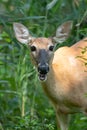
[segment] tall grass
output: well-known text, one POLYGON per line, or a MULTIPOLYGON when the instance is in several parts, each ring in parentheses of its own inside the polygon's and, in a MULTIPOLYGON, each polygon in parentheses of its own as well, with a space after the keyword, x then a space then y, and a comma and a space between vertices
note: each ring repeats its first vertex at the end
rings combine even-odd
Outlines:
MULTIPOLYGON (((62 23, 68 20, 73 20, 74 25, 71 36, 70 37, 66 42, 62 44, 62 46, 66 44, 66 45, 70 46, 71 45, 80 39, 86 36, 87 36, 87 30, 86 26, 87 18, 87 1, 85 0, 53 0, 55 1, 47 0, 37 0, 39 1, 33 0, 1 0, 0 5, 0 130, 57 130, 56 126, 55 115, 54 111, 49 103, 47 98, 44 94, 39 82, 38 81, 36 71, 31 62, 29 48, 24 45, 20 45, 16 39, 15 39, 12 27, 13 22, 20 22, 24 24, 29 28, 30 32, 33 36, 44 36, 48 37, 54 35, 55 33, 56 28, 62 23)), ((75 130, 80 129, 78 130, 86 129, 87 127, 87 118, 80 114, 75 115, 77 116, 74 115, 71 121, 75 125, 70 124, 70 130, 75 130)))

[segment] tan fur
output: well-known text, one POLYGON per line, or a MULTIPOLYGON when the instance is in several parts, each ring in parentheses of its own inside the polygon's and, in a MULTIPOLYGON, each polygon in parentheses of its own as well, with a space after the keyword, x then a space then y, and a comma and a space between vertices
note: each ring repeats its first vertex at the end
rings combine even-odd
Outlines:
MULTIPOLYGON (((51 62, 51 67, 50 71, 48 75, 48 81, 47 79, 46 83, 42 83, 42 84, 44 87, 44 89, 48 96, 49 96, 49 92, 54 103, 56 104, 59 100, 59 103, 65 105, 69 110, 68 106, 72 105, 74 106, 81 107, 81 111, 87 107, 87 100, 86 96, 87 92, 86 85, 87 87, 87 68, 84 63, 82 59, 77 56, 83 55, 81 56, 87 58, 87 52, 84 54, 81 53, 82 49, 80 48, 79 47, 85 47, 85 46, 81 44, 83 44, 87 45, 87 42, 83 40, 80 42, 79 42, 78 48, 77 47, 77 44, 71 47, 64 47, 60 48, 54 53, 54 57, 52 63, 51 62), (74 48, 77 48, 77 49, 76 51, 74 48), (46 84, 46 88, 45 86, 46 84)), ((73 110, 73 109, 71 111, 75 112, 73 110)), ((65 113, 65 110, 64 111, 65 113)), ((70 111, 69 112, 70 114, 70 111)))
MULTIPOLYGON (((41 83, 46 94, 49 98, 53 104, 54 108, 56 112, 57 122, 59 122, 59 123, 61 130, 68 130, 68 128, 69 114, 79 112, 87 113, 87 65, 84 63, 87 63, 87 38, 84 39, 78 42, 72 46, 70 47, 62 47, 58 49, 54 52, 54 54, 49 51, 49 46, 52 45, 53 45, 52 40, 53 39, 47 38, 33 38, 30 36, 29 36, 31 40, 30 41, 29 46, 35 46, 37 50, 35 52, 31 52, 32 57, 34 61, 38 58, 38 54, 40 49, 45 49, 50 56, 52 57, 49 64, 50 68, 50 70, 48 74, 47 75, 47 80, 41 83)), ((25 43, 29 40, 25 37, 29 37, 26 35, 29 35, 28 31, 24 25, 17 23, 14 24, 14 29, 16 37, 19 41, 23 43, 24 42, 25 43), (24 34, 23 32, 24 30, 24 34)), ((57 42, 58 40, 58 34, 59 36, 60 43, 62 41, 68 36, 69 32, 69 28, 71 28, 71 22, 68 22, 64 24, 57 29, 57 34, 55 38, 57 42), (63 35, 62 33, 63 31, 63 35), (62 36, 62 40, 61 38, 62 36)), ((38 66, 37 63, 34 62, 35 65, 38 66)))
POLYGON ((86 51, 83 55, 82 52, 82 46, 83 48, 87 47, 87 41, 83 40, 74 45, 70 47, 64 47, 60 48, 54 53, 54 57, 52 62, 50 65, 51 67, 50 72, 49 72, 47 81, 44 83, 42 83, 43 88, 48 97, 49 97, 54 105, 57 115, 57 116, 61 117, 62 116, 62 119, 61 118, 59 118, 59 119, 61 130, 67 130, 68 128, 68 126, 66 126, 66 120, 68 121, 67 117, 69 113, 73 113, 80 112, 86 113, 87 111, 87 67, 84 62, 87 62, 87 53, 86 51), (85 61, 81 58, 86 58, 86 61, 85 61), (63 119, 65 120, 62 121, 62 120, 63 119), (59 114, 60 112, 60 116, 59 114), (80 56, 82 57, 79 57, 80 56))

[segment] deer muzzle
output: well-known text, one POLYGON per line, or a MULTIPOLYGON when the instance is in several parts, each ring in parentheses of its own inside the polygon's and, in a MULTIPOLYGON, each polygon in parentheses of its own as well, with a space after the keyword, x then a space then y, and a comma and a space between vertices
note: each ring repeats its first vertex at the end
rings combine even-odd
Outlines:
POLYGON ((38 69, 38 74, 39 78, 41 81, 45 81, 47 78, 47 74, 49 71, 49 66, 47 60, 48 62, 47 58, 48 58, 47 52, 43 49, 44 50, 40 50, 39 54, 39 58, 38 69))
POLYGON ((38 74, 39 78, 41 81, 45 81, 47 78, 47 74, 49 71, 49 66, 47 64, 45 65, 46 64, 42 65, 40 64, 38 67, 38 74))

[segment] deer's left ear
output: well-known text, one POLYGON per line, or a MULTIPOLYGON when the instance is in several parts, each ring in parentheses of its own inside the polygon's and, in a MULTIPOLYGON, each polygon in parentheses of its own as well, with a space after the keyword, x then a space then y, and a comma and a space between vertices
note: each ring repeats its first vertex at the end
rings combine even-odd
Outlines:
POLYGON ((33 38, 31 37, 28 30, 23 24, 19 23, 13 23, 13 27, 15 35, 18 41, 24 44, 27 44, 29 41, 29 39, 33 38))
POLYGON ((69 36, 70 32, 72 28, 73 22, 72 21, 68 21, 62 24, 62 25, 57 28, 56 32, 56 36, 54 37, 53 38, 54 41, 58 43, 61 43, 65 41, 69 36))

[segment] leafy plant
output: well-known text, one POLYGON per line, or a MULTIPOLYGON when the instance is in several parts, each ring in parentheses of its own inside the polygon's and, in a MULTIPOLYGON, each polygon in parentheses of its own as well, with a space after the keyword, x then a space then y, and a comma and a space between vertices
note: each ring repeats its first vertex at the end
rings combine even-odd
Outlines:
MULTIPOLYGON (((44 36, 48 37, 54 35, 57 27, 58 26, 62 23, 68 20, 72 20, 74 24, 73 31, 72 29, 72 34, 68 40, 60 46, 64 46, 65 44, 69 46, 87 35, 87 30, 86 26, 87 18, 87 1, 85 0, 52 0, 54 1, 46 0, 37 0, 39 1, 33 0, 1 0, 0 3, 0 130, 56 130, 55 112, 53 110, 42 90, 37 78, 35 67, 33 67, 31 62, 29 48, 24 45, 20 45, 14 36, 12 26, 13 22, 20 22, 24 24, 28 27, 29 27, 30 33, 34 36, 44 36)), ((83 115, 77 114, 76 116, 74 115, 71 121, 70 128, 70 130, 85 129, 87 128, 86 121, 87 121, 87 117, 83 117, 83 115)))

